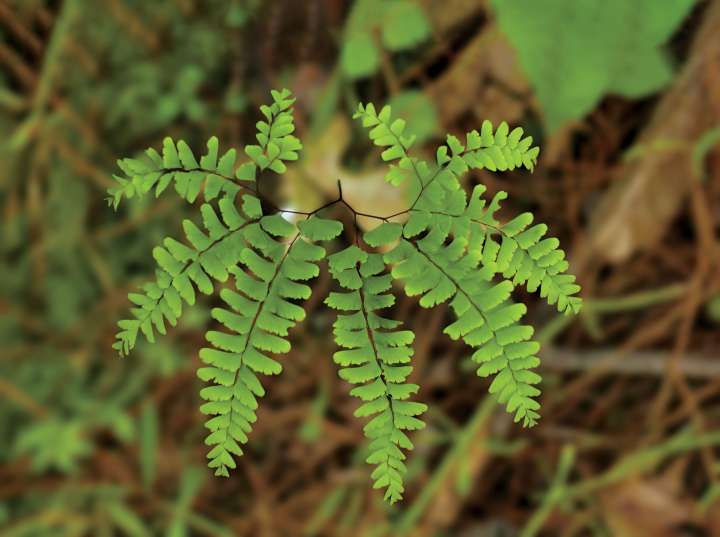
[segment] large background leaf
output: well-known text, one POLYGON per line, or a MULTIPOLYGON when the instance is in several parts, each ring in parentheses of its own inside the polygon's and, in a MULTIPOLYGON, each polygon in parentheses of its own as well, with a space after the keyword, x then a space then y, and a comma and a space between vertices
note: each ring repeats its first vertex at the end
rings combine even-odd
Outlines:
POLYGON ((549 129, 555 130, 568 120, 577 119, 588 113, 605 94, 612 93, 633 97, 640 97, 659 90, 671 80, 673 68, 663 45, 694 4, 696 0, 680 0, 659 4, 653 0, 611 0, 600 2, 593 0, 494 0, 494 6, 500 27, 516 48, 519 60, 534 87, 549 129))

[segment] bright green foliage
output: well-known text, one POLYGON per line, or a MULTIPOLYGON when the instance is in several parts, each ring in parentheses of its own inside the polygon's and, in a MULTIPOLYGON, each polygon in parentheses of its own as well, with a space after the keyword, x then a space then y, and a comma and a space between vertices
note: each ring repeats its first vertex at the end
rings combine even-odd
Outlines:
MULTIPOLYGON (((406 212, 391 216, 371 215, 382 223, 362 235, 355 229, 355 243, 328 256, 328 269, 341 290, 331 292, 325 303, 338 312, 333 335, 341 349, 334 354, 341 378, 355 386, 350 393, 362 400, 354 415, 370 418, 364 427, 375 488, 385 488, 385 499, 392 503, 403 497, 406 452, 414 447, 406 433, 425 426, 419 417, 427 406, 409 400, 420 388, 406 381, 411 371, 413 332, 400 329, 401 322, 379 314, 394 305, 393 280, 403 281, 406 295, 417 296, 423 308, 449 303, 457 318, 443 332, 472 346, 480 376, 494 376, 489 390, 527 427, 539 419, 537 342, 532 341, 533 329, 519 323, 527 307, 511 302, 510 294, 518 284, 537 292, 563 313, 580 311, 579 289, 555 238, 543 238, 548 229, 526 212, 504 224, 495 216, 506 193, 500 191, 487 205, 482 184, 475 187, 469 199, 459 180, 468 169, 509 170, 534 167, 539 151, 518 127, 511 131, 505 122, 496 129, 488 122, 466 135, 464 144, 452 135, 438 150, 431 164, 408 154, 416 138, 406 133, 406 121, 393 118, 388 105, 379 112, 370 104, 358 106, 357 114, 390 167, 385 179, 395 185, 408 180, 414 200, 406 212)), ((132 319, 122 320, 114 348, 125 355, 134 347, 140 331, 151 343, 181 316, 183 302, 194 304, 197 291, 208 295, 214 291, 214 281, 225 282, 234 275, 234 290, 224 285, 219 294, 224 304, 210 312, 221 329, 207 331, 208 346, 199 352, 204 365, 197 374, 208 385, 201 390, 202 412, 207 415, 209 465, 218 476, 229 476, 256 419, 259 398, 266 394, 258 374, 277 375, 283 370, 276 358, 290 351, 289 331, 307 315, 300 303, 311 296, 309 281, 317 276, 327 251, 318 242, 336 245, 343 230, 342 222, 321 217, 319 212, 337 204, 359 215, 342 197, 309 213, 295 225, 255 187, 258 172, 284 173, 288 161, 296 160, 300 142, 293 136, 292 99, 287 90, 272 93, 274 104, 260 108, 266 120, 258 122, 257 144, 244 147, 249 160, 237 167, 234 149, 218 159, 218 140, 210 139, 207 154, 197 160, 186 143, 165 139, 162 155, 148 150, 151 164, 125 158, 120 164, 127 174, 111 192, 113 203, 155 187, 158 194, 172 181, 183 198, 193 202, 204 188, 206 202, 200 208, 203 229, 188 219, 183 224, 187 243, 167 238, 152 251, 158 265, 155 281, 144 286, 144 293, 130 293, 132 319)))
POLYGON ((78 422, 65 422, 54 418, 45 420, 33 427, 26 430, 18 437, 15 448, 20 453, 29 453, 33 455, 33 470, 39 472, 53 469, 68 472, 75 471, 77 464, 77 460, 92 453, 92 444, 87 438, 83 437, 82 425, 78 422))
MULTIPOLYGON (((209 331, 206 336, 212 347, 202 349, 199 356, 207 366, 198 370, 198 377, 212 384, 200 391, 201 397, 207 401, 201 408, 202 413, 214 416, 205 424, 211 432, 205 442, 212 447, 208 455, 210 468, 215 468, 216 475, 228 476, 228 469, 236 466, 232 456, 243 454, 239 445, 247 442, 252 423, 256 421, 257 398, 266 394, 256 374, 280 374, 282 366, 267 354, 284 354, 290 350, 290 343, 286 338, 290 329, 305 318, 305 310, 290 300, 306 300, 312 291, 304 282, 317 276, 319 272, 317 264, 325 255, 324 249, 307 241, 295 227, 278 215, 265 216, 248 226, 244 232, 247 246, 242 252, 240 261, 244 268, 234 268, 235 286, 240 293, 224 288, 219 295, 228 307, 212 309, 212 316, 231 332, 209 331)), ((309 235, 332 237, 338 232, 337 222, 327 221, 326 225, 317 225, 309 235)))
POLYGON ((392 96, 388 104, 397 115, 407 118, 407 129, 411 132, 416 135, 416 142, 421 143, 437 133, 439 123, 437 110, 434 102, 423 92, 419 90, 412 89, 402 91, 392 96))
MULTIPOLYGON (((540 394, 536 386, 541 377, 529 370, 540 363, 535 355, 540 345, 531 340, 533 328, 518 324, 526 306, 510 303, 509 296, 515 285, 526 282, 529 291, 540 289, 541 295, 563 312, 570 313, 579 311, 581 300, 573 295, 579 291, 573 276, 562 273, 569 267, 556 239, 539 240, 546 231, 546 226, 540 225, 527 229, 533 215, 523 214, 504 226, 493 217, 506 193, 498 193, 486 208, 482 196, 484 186, 476 186, 469 201, 459 182, 459 177, 469 169, 508 170, 522 165, 532 171, 538 154, 531 137, 523 138, 523 129, 517 128, 511 132, 504 122, 495 131, 488 121, 484 121, 480 133, 473 131, 467 134, 465 145, 453 136, 447 136, 447 145, 438 148, 434 166, 410 156, 408 150, 413 140, 404 136, 405 121, 392 118, 390 107, 384 107, 378 114, 372 104, 358 107, 355 117, 361 119, 375 145, 383 147, 382 158, 387 161, 398 160, 398 166, 392 165, 386 179, 395 184, 412 175, 419 191, 402 228, 402 238, 396 247, 385 255, 385 262, 394 265, 392 276, 404 281, 406 294, 413 296, 420 295, 420 306, 431 307, 449 301, 458 319, 444 330, 454 339, 461 338, 469 345, 476 348, 473 358, 479 365, 478 374, 482 376, 496 375, 490 389, 515 417, 529 427, 537 422, 539 404, 533 398, 540 394)), ((386 243, 400 234, 383 223, 379 243, 386 243)))
POLYGON ((462 338, 469 345, 477 348, 471 359, 479 364, 478 374, 485 376, 498 373, 490 387, 490 392, 498 394, 499 402, 507 404, 508 412, 514 412, 516 421, 522 420, 526 426, 534 425, 539 416, 536 411, 540 405, 532 399, 540 393, 533 385, 540 381, 540 377, 527 369, 536 367, 540 361, 533 355, 540 349, 537 343, 529 341, 533 333, 532 327, 519 325, 518 321, 526 310, 524 305, 510 303, 508 299, 513 286, 507 279, 495 284, 488 281, 479 268, 480 257, 477 250, 468 248, 466 239, 455 236, 448 245, 442 244, 448 237, 449 226, 438 225, 425 237, 415 242, 404 240, 390 253, 386 255, 386 261, 395 265, 392 272, 393 277, 404 280, 407 295, 419 295, 421 307, 431 307, 449 301, 458 319, 443 330, 454 339, 462 338))
MULTIPOLYGON (((376 312, 394 305, 395 297, 389 293, 392 283, 392 276, 385 272, 385 264, 381 254, 367 253, 354 245, 329 257, 329 269, 335 279, 346 292, 332 292, 325 302, 331 307, 347 313, 339 314, 334 324, 335 341, 345 349, 335 353, 334 360, 341 368, 339 377, 358 386, 350 392, 364 402, 355 412, 356 417, 375 416, 365 425, 364 432, 371 440, 367 463, 378 465, 372 475, 375 488, 386 488, 385 499, 393 503, 401 498, 404 490, 402 478, 406 471, 403 461, 406 457, 400 448, 413 449, 412 443, 403 431, 423 428, 426 424, 416 417, 426 411, 426 405, 405 400, 418 391, 418 385, 404 382, 412 370, 409 364, 413 351, 411 345, 415 335, 409 330, 398 330, 401 322, 382 317, 376 312)), ((372 240, 383 242, 392 237, 393 232, 377 234, 372 240)))
POLYGON ((414 176, 421 190, 418 202, 440 209, 462 205, 465 197, 457 178, 470 167, 495 171, 511 170, 523 166, 532 171, 539 153, 539 147, 531 147, 532 137, 522 138, 523 130, 519 127, 510 132, 507 123, 503 122, 494 133, 491 122, 484 120, 480 133, 473 131, 467 134, 466 145, 462 145, 456 137, 448 135, 446 145, 437 149, 437 165, 433 170, 424 162, 410 156, 408 151, 415 140, 415 136, 404 136, 406 122, 402 119, 392 119, 390 106, 385 106, 378 114, 371 102, 366 108, 361 104, 353 117, 361 119, 364 127, 371 128, 369 135, 374 144, 386 148, 381 156, 384 161, 398 161, 397 165, 391 164, 385 179, 395 185, 402 183, 408 175, 414 176))
POLYGON ((249 145, 244 149, 250 160, 235 169, 236 151, 231 149, 218 159, 218 140, 214 137, 208 140, 208 153, 197 160, 185 142, 165 138, 161 155, 153 149, 148 149, 149 162, 131 159, 117 161, 127 178, 115 177, 120 186, 109 189, 112 203, 116 208, 123 196, 130 198, 136 193, 143 194, 155 186, 156 197, 174 180, 176 191, 189 202, 194 202, 204 185, 205 200, 212 200, 224 193, 219 202, 220 217, 210 204, 206 203, 200 208, 207 235, 188 219, 183 224, 189 246, 171 238, 165 238, 164 247, 157 246, 152 253, 158 263, 156 281, 144 285, 145 294, 131 293, 128 298, 139 307, 131 309, 135 318, 118 322, 121 331, 114 346, 121 354, 126 354, 135 346, 138 330, 142 332, 150 342, 154 342, 154 330, 165 335, 164 319, 174 326, 182 313, 182 300, 191 305, 196 301, 193 283, 201 293, 213 293, 212 279, 225 282, 229 270, 237 265, 244 244, 243 229, 248 222, 262 216, 260 201, 254 196, 246 194, 242 196, 246 219, 235 209, 235 199, 242 186, 234 180, 254 181, 258 168, 262 171, 268 169, 281 173, 286 169, 284 161, 297 160, 301 143, 293 136, 292 99, 288 90, 272 91, 273 105, 261 107, 261 111, 267 120, 258 122, 257 145, 249 145))
POLYGON ((412 48, 425 41, 430 36, 430 27, 427 18, 416 2, 403 0, 391 2, 386 2, 382 14, 383 19, 382 26, 382 35, 383 43, 389 51, 400 51, 412 48))
MULTIPOLYGON (((195 289, 205 294, 211 294, 214 290, 212 279, 223 283, 228 277, 228 271, 238 264, 243 246, 243 231, 250 221, 239 214, 235 207, 234 198, 226 197, 219 201, 220 217, 209 202, 200 206, 206 233, 201 230, 190 220, 184 220, 183 226, 189 245, 168 237, 152 251, 157 263, 156 280, 144 285, 144 293, 130 293, 129 298, 137 307, 130 309, 135 319, 123 320, 118 323, 121 330, 113 347, 123 355, 127 354, 136 344, 137 335, 140 330, 150 342, 154 342, 154 330, 164 335, 166 331, 165 319, 174 327, 181 315, 183 301, 192 306, 195 302, 195 289)), ((245 195, 248 204, 253 197, 245 195)))
POLYGON ((177 142, 168 137, 163 142, 162 155, 152 148, 146 151, 147 159, 122 159, 117 162, 126 177, 115 176, 118 186, 110 188, 108 201, 116 209, 123 197, 132 198, 135 194, 143 195, 155 187, 156 198, 174 181, 176 192, 189 202, 194 202, 203 188, 206 202, 214 199, 222 193, 231 196, 239 192, 240 187, 234 180, 254 181, 258 171, 269 169, 277 173, 283 173, 286 169, 285 162, 297 160, 299 151, 302 147, 300 141, 293 135, 294 127, 291 107, 294 101, 288 90, 272 91, 273 102, 270 106, 262 105, 261 110, 266 120, 257 122, 257 145, 247 145, 244 150, 250 160, 236 168, 237 151, 232 148, 219 157, 217 137, 212 137, 207 144, 207 153, 198 160, 183 139, 177 142))
MULTIPOLYGON (((533 220, 532 213, 523 213, 503 226, 495 219, 489 209, 485 214, 487 228, 493 231, 497 230, 500 240, 499 244, 490 234, 486 235, 485 247, 497 252, 493 260, 482 261, 489 264, 493 261, 496 265, 495 271, 502 273, 504 278, 512 279, 514 285, 525 284, 529 292, 534 292, 540 289, 540 295, 551 305, 555 305, 560 312, 579 313, 582 302, 580 298, 574 295, 581 289, 575 282, 575 277, 564 272, 570 267, 556 238, 542 238, 548 230, 544 223, 529 227, 533 220)), ((479 185, 473 192, 473 200, 478 199, 485 189, 479 185)), ((506 197, 503 193, 495 197, 497 201, 506 197)), ((477 205, 483 205, 481 199, 477 205)), ((475 225, 475 221, 471 221, 471 226, 475 225)))
POLYGON ((566 121, 583 117, 607 92, 632 97, 641 97, 657 91, 672 80, 672 68, 661 45, 667 41, 694 4, 696 0, 678 0, 664 3, 660 9, 655 0, 611 0, 600 2, 593 0, 495 0, 494 5, 500 27, 517 50, 519 61, 535 89, 550 130, 556 129, 566 121))
POLYGON ((375 73, 380 64, 380 54, 373 34, 376 29, 380 28, 381 43, 387 50, 395 52, 412 49, 430 38, 430 28, 427 18, 418 4, 410 0, 358 0, 353 6, 345 30, 340 57, 340 65, 344 74, 351 79, 367 77, 375 73))

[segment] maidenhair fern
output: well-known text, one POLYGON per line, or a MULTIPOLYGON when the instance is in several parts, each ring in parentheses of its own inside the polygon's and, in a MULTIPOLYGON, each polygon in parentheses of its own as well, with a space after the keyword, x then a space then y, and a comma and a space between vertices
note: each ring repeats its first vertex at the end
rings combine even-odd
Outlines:
POLYGON ((161 153, 149 148, 146 159, 119 160, 124 177, 116 177, 118 185, 110 190, 109 202, 116 208, 121 200, 155 190, 156 197, 171 184, 182 198, 193 203, 202 192, 205 201, 200 208, 202 227, 187 219, 183 224, 186 243, 168 237, 152 253, 158 264, 155 280, 145 285, 142 293, 130 293, 132 318, 120 321, 115 349, 123 356, 133 350, 139 333, 151 342, 182 316, 183 303, 194 304, 197 291, 208 295, 231 278, 218 293, 224 305, 211 311, 222 330, 208 330, 197 375, 208 384, 200 392, 206 423, 209 466, 224 477, 233 469, 256 419, 257 400, 265 394, 260 375, 280 374, 282 367, 276 358, 290 350, 289 331, 306 316, 301 303, 312 295, 309 281, 316 277, 324 260, 338 287, 324 301, 338 312, 332 331, 340 349, 333 355, 341 378, 354 386, 350 393, 362 401, 354 415, 369 419, 363 429, 370 442, 367 461, 375 466, 372 479, 391 503, 402 498, 405 453, 413 447, 407 431, 423 428, 424 404, 411 400, 419 386, 408 382, 414 334, 384 312, 394 305, 393 281, 402 281, 406 295, 419 297, 419 305, 428 308, 448 302, 456 318, 443 329, 452 339, 461 339, 472 348, 478 375, 493 378, 489 391, 525 426, 533 426, 539 417, 538 343, 532 340, 533 328, 520 322, 527 307, 511 300, 512 289, 520 285, 537 292, 561 312, 577 313, 581 306, 578 287, 556 238, 543 238, 548 227, 533 223, 533 215, 526 212, 505 223, 495 216, 506 193, 500 192, 487 203, 482 185, 475 186, 468 199, 459 178, 470 169, 509 170, 522 166, 532 171, 539 151, 521 129, 484 122, 480 131, 468 132, 464 143, 451 135, 429 163, 409 153, 415 137, 405 135, 405 121, 392 118, 388 105, 378 113, 372 104, 358 106, 356 114, 390 166, 385 179, 394 185, 410 180, 411 203, 404 212, 388 216, 359 213, 343 198, 340 182, 338 198, 311 212, 282 210, 260 192, 260 172, 284 173, 287 162, 297 159, 301 144, 294 134, 290 91, 272 92, 273 104, 260 108, 265 119, 257 123, 257 144, 245 146, 246 161, 238 164, 235 149, 219 157, 217 138, 209 139, 207 153, 198 160, 185 142, 166 138, 161 153), (341 247, 342 222, 320 216, 336 205, 380 222, 361 236, 356 226, 350 247, 341 247), (292 212, 300 219, 293 224, 282 216, 292 212))

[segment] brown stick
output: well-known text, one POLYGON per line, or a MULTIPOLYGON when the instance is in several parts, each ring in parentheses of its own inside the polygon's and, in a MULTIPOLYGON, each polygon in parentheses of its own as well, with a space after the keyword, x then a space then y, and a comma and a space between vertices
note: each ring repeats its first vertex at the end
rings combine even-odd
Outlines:
POLYGON ((26 27, 7 4, 5 1, 0 1, 0 19, 11 32, 38 57, 42 53, 43 47, 41 40, 26 27))
POLYGON ((638 250, 650 249, 658 242, 684 202, 689 189, 690 168, 689 159, 692 142, 717 120, 708 111, 713 110, 709 90, 703 80, 707 65, 720 60, 720 40, 716 37, 720 25, 720 2, 711 2, 708 6, 686 62, 670 89, 666 92, 656 108, 652 119, 638 140, 640 147, 650 149, 626 166, 619 168, 622 175, 604 195, 592 217, 589 236, 585 247, 578 252, 575 260, 580 268, 597 256, 611 263, 621 263, 638 250), (678 145, 678 150, 656 150, 658 143, 672 142, 678 145))
MULTIPOLYGON (((591 371, 599 373, 603 371, 609 374, 638 375, 645 376, 662 377, 667 374, 667 364, 671 357, 671 353, 666 353, 651 351, 637 351, 629 353, 625 353, 615 350, 602 350, 577 352, 551 347, 541 350, 541 368, 548 370, 564 372, 584 372, 591 371)), ((685 377, 691 379, 710 379, 720 377, 720 364, 714 356, 697 353, 685 353, 677 366, 685 377)))

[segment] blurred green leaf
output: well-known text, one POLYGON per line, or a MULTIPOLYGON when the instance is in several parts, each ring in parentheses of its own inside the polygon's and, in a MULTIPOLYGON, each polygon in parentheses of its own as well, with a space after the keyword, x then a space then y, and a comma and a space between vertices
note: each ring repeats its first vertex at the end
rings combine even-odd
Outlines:
POLYGON ((327 129, 338 106, 342 84, 342 77, 339 69, 335 69, 325 85, 316 101, 312 117, 310 129, 310 138, 318 138, 323 131, 327 129))
POLYGON ((377 70, 379 63, 379 54, 370 34, 365 32, 351 34, 344 40, 341 52, 340 61, 341 66, 345 75, 353 79, 366 77, 371 75, 377 70))
POLYGON ((106 509, 110 518, 116 527, 121 530, 123 534, 132 537, 149 537, 153 534, 145 525, 143 521, 131 510, 122 503, 118 502, 112 502, 107 505, 106 509))
POLYGON ((322 501, 316 510, 310 518, 304 530, 303 535, 310 537, 316 535, 328 522, 337 512, 348 493, 348 488, 343 486, 333 489, 322 501))
POLYGON ((696 0, 678 0, 658 9, 655 0, 611 0, 599 3, 592 0, 493 0, 499 25, 516 49, 520 63, 533 86, 542 107, 549 130, 554 131, 567 121, 579 118, 588 113, 607 92, 636 98, 655 92, 667 84, 672 78, 672 68, 661 46, 684 19, 696 0))
POLYGON ((192 466, 188 466, 183 471, 181 475, 178 497, 176 501, 174 512, 166 533, 166 537, 186 537, 188 534, 188 516, 190 512, 190 507, 204 480, 205 469, 192 466))
POLYGON ((322 431, 322 420, 327 409, 328 401, 328 390, 326 385, 323 381, 316 396, 313 401, 307 416, 299 431, 299 435, 302 440, 308 443, 315 443, 319 438, 322 431))
POLYGON ((53 469, 66 473, 71 473, 75 471, 80 460, 92 453, 92 445, 85 437, 85 431, 81 423, 77 421, 64 421, 53 417, 33 424, 21 431, 16 440, 15 447, 15 452, 20 455, 30 455, 33 471, 40 472, 53 469))
POLYGON ((710 320, 717 324, 720 324, 720 295, 713 295, 707 303, 705 309, 707 315, 710 320))
POLYGON ((707 172, 704 165, 704 161, 709 152, 720 143, 720 126, 706 130, 694 144, 692 152, 692 167, 694 175, 702 181, 707 180, 707 172))
POLYGON ((382 33, 383 43, 389 51, 401 51, 415 47, 429 38, 430 34, 430 27, 427 19, 420 6, 413 2, 402 0, 388 4, 383 16, 382 25, 382 33))
POLYGON ((417 3, 409 0, 356 0, 346 23, 340 55, 340 66, 344 75, 351 79, 363 78, 373 75, 379 67, 380 54, 373 32, 380 31, 382 45, 392 52, 402 51, 412 49, 430 37, 430 26, 427 18, 417 3))
POLYGON ((109 423, 115 436, 122 442, 127 442, 133 439, 135 435, 135 428, 133 420, 131 419, 129 415, 123 412, 114 412, 110 419, 109 423))
POLYGON ((146 401, 143 405, 140 420, 140 433, 139 437, 140 447, 140 460, 142 481, 146 489, 150 489, 155 479, 157 462, 158 439, 159 435, 158 430, 158 424, 157 409, 152 401, 146 401))
POLYGON ((423 92, 415 89, 401 92, 392 97, 388 104, 390 105, 397 116, 407 118, 407 132, 416 136, 417 143, 421 143, 430 138, 438 132, 438 117, 436 107, 432 100, 423 92))

